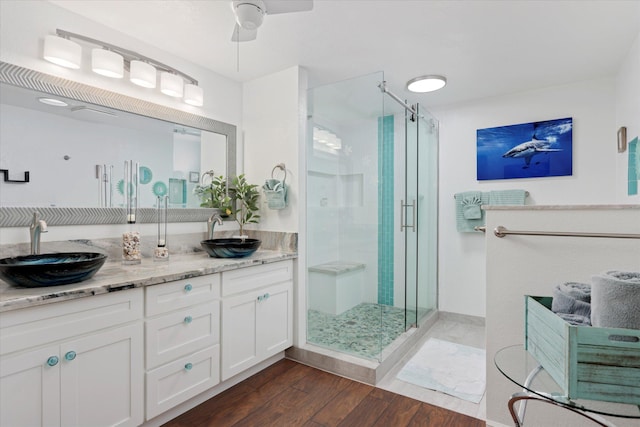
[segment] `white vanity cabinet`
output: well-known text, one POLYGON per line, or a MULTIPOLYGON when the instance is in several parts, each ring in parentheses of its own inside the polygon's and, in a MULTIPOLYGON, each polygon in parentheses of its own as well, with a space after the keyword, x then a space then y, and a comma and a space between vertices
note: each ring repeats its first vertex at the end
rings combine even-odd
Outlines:
POLYGON ((289 260, 223 272, 222 277, 222 380, 226 380, 248 368, 284 350, 292 345, 293 324, 293 262, 289 260))
POLYGON ((55 426, 137 426, 143 422, 143 394, 144 390, 143 363, 142 289, 133 289, 109 294, 0 313, 0 425, 16 427, 55 426))
POLYGON ((218 384, 220 380, 220 274, 214 274, 147 287, 145 298, 146 398, 146 420, 150 419, 218 384))
POLYGON ((138 426, 161 415, 166 418, 176 407, 205 392, 213 395, 224 388, 220 383, 276 355, 292 345, 293 325, 293 260, 279 260, 274 262, 249 266, 196 277, 102 294, 0 312, 0 427, 62 426, 67 427, 138 426))

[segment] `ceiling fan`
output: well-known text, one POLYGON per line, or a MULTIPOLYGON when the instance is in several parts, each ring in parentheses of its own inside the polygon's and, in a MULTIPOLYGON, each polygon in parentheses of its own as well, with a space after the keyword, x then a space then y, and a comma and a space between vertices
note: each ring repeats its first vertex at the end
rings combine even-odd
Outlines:
POLYGON ((313 0, 232 0, 231 5, 236 21, 236 23, 231 40, 237 42, 251 41, 256 39, 258 29, 262 23, 265 15, 307 11, 313 10, 313 0))

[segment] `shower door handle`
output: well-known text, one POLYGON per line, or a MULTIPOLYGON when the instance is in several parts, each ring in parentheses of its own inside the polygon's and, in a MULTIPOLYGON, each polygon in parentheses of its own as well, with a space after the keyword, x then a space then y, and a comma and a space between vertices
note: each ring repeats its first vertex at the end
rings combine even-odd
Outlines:
POLYGON ((412 228, 412 231, 416 232, 416 202, 414 198, 411 204, 405 204, 403 199, 401 202, 401 208, 400 212, 401 216, 401 220, 400 231, 402 232, 406 228, 412 228), (410 225, 406 224, 405 221, 406 217, 405 213, 405 209, 410 206, 412 207, 412 224, 410 225))

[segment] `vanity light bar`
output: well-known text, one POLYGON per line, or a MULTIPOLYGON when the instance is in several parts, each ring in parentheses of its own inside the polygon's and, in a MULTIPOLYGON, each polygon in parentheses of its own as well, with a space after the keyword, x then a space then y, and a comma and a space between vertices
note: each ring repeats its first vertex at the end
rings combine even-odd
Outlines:
POLYGON ((66 31, 57 29, 55 35, 47 35, 45 38, 43 58, 48 61, 64 67, 76 69, 80 68, 81 54, 81 46, 70 39, 76 39, 100 47, 92 49, 92 70, 97 73, 112 78, 123 78, 125 69, 129 71, 129 78, 132 83, 147 88, 156 88, 157 72, 160 72, 160 90, 169 96, 176 97, 183 97, 184 102, 190 105, 197 106, 203 106, 203 90, 198 85, 198 81, 186 74, 162 63, 132 51, 91 38, 66 31))

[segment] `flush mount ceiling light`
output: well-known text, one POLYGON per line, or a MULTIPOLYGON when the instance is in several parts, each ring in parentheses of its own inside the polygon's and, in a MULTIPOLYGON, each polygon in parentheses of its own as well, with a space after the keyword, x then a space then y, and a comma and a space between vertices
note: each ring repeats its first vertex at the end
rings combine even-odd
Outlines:
POLYGON ((156 88, 156 69, 151 64, 138 60, 131 60, 129 69, 130 75, 130 81, 135 84, 147 88, 156 88))
POLYGON ((422 93, 435 91, 440 89, 445 86, 447 81, 445 77, 438 75, 426 75, 412 79, 407 82, 407 89, 412 92, 422 93))
POLYGON ((73 69, 79 69, 81 62, 81 46, 78 44, 66 38, 55 35, 49 35, 45 37, 44 44, 44 49, 43 56, 45 60, 61 66, 73 69))
POLYGON ((44 50, 44 59, 62 66, 73 68, 80 68, 82 49, 80 45, 69 39, 75 39, 98 47, 92 49, 92 70, 98 74, 109 77, 116 78, 124 78, 124 70, 129 71, 129 79, 132 83, 147 88, 155 88, 157 81, 157 73, 160 72, 160 89, 162 93, 174 97, 184 97, 184 103, 195 106, 203 106, 204 90, 198 86, 198 81, 188 75, 160 62, 126 49, 117 46, 84 36, 57 29, 55 35, 49 35, 45 37, 44 50))
POLYGON ((124 58, 120 55, 112 51, 100 48, 96 48, 92 50, 92 69, 95 73, 112 78, 122 78, 124 75, 124 58))
POLYGON ((61 100, 53 98, 49 98, 41 97, 42 98, 38 98, 38 101, 44 104, 52 106, 61 107, 65 107, 69 104, 61 100))

